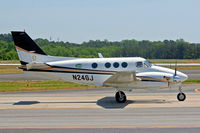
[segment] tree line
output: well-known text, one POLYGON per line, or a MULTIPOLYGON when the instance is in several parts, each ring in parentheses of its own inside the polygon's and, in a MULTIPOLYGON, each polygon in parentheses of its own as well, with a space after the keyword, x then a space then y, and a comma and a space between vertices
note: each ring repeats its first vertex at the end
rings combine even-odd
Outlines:
MULTIPOLYGON (((60 41, 50 41, 46 39, 39 38, 34 41, 41 47, 45 53, 49 55, 56 56, 79 57, 98 57, 96 53, 102 53, 104 57, 143 57, 149 59, 196 59, 200 58, 200 44, 196 44, 187 42, 182 39, 175 40, 154 41, 150 41, 146 40, 138 41, 133 39, 131 40, 114 41, 102 40, 104 41, 98 40, 89 40, 88 42, 84 42, 80 44, 73 43, 60 41)), ((0 60, 18 60, 18 57, 14 45, 11 34, 0 34, 0 60)))

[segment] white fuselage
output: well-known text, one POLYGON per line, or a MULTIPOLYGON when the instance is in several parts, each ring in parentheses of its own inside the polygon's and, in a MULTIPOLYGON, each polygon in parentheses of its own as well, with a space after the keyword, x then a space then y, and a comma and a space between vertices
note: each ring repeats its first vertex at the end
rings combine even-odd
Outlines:
POLYGON ((158 88, 166 88, 175 85, 179 84, 187 79, 187 75, 184 74, 178 71, 177 72, 176 76, 174 76, 175 70, 170 69, 162 67, 151 65, 146 59, 139 57, 134 57, 112 58, 78 58, 64 57, 60 57, 45 55, 36 54, 18 49, 17 50, 18 54, 21 61, 31 63, 44 63, 50 66, 50 68, 42 70, 26 71, 35 74, 51 78, 54 80, 62 80, 98 86, 104 86, 104 82, 112 76, 117 72, 135 72, 137 77, 142 80, 139 82, 133 82, 125 84, 118 84, 110 87, 121 88, 131 89, 158 88), (168 80, 165 80, 167 76, 168 80))
MULTIPOLYGON (((104 86, 104 82, 109 78, 116 72, 136 72, 136 77, 143 79, 139 82, 135 82, 124 84, 118 84, 117 88, 135 89, 154 88, 164 88, 169 87, 169 81, 174 83, 172 85, 176 84, 173 81, 174 81, 174 76, 175 70, 170 69, 162 67, 151 65, 146 59, 138 57, 127 57, 125 58, 84 58, 68 60, 48 62, 45 63, 53 68, 48 72, 43 72, 44 75, 49 74, 48 76, 53 76, 51 77, 55 79, 56 76, 60 80, 72 81, 74 82, 92 85, 99 86, 104 86), (167 80, 164 78, 167 77, 171 79, 167 80)), ((177 72, 176 79, 176 83, 180 83, 187 79, 187 75, 184 74, 178 71, 177 72)))
POLYGON ((69 81, 86 84, 98 86, 103 86, 116 88, 118 90, 115 96, 116 101, 123 104, 126 100, 126 95, 122 90, 140 89, 153 88, 165 88, 170 87, 173 85, 179 85, 179 91, 181 92, 177 95, 178 101, 184 101, 186 97, 181 88, 180 84, 188 78, 187 76, 179 71, 157 66, 151 65, 146 59, 139 57, 110 58, 104 58, 100 53, 99 56, 101 58, 85 58, 63 57, 49 56, 30 38, 26 32, 16 31, 11 31, 15 45, 20 61, 21 65, 19 68, 24 70, 24 72, 32 73, 41 76, 47 77, 53 80, 62 80, 69 81))

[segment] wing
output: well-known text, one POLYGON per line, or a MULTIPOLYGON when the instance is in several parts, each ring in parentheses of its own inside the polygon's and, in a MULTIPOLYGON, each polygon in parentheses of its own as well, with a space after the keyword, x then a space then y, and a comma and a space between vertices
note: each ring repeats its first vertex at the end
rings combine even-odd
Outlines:
POLYGON ((141 81, 141 79, 136 77, 136 73, 135 72, 131 72, 127 71, 128 72, 116 72, 116 74, 115 74, 109 78, 104 82, 104 86, 106 86, 118 88, 126 88, 130 87, 129 85, 135 82, 136 83, 140 81, 141 81))

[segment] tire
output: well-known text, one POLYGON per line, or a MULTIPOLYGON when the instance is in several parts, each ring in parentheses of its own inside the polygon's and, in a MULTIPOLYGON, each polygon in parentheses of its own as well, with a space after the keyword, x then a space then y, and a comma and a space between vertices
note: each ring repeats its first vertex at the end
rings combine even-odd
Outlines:
POLYGON ((184 93, 180 93, 177 95, 177 99, 180 101, 184 101, 186 99, 186 95, 184 93))
POLYGON ((121 103, 125 103, 126 101, 126 96, 124 92, 122 91, 118 91, 115 95, 116 102, 121 103), (120 94, 121 92, 121 96, 120 98, 120 94))

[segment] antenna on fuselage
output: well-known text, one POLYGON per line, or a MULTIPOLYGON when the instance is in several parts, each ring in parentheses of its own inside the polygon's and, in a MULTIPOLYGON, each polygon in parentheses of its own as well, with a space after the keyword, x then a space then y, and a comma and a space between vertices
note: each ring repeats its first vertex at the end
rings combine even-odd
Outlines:
POLYGON ((99 58, 104 58, 102 54, 100 53, 98 53, 99 58))

